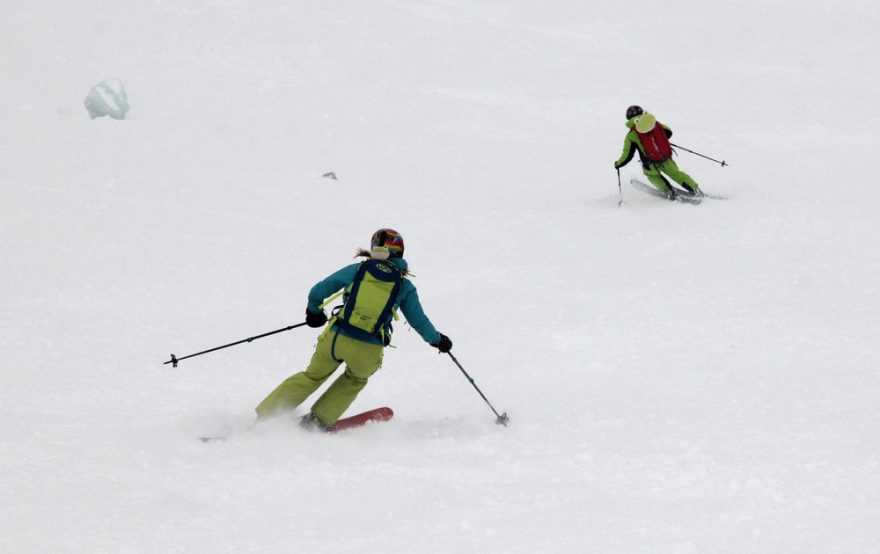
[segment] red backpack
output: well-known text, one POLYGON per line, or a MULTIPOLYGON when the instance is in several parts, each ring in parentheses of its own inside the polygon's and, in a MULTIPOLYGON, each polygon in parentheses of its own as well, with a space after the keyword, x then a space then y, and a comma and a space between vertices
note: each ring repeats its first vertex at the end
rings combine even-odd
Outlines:
POLYGON ((644 153, 650 162, 657 163, 661 163, 671 158, 673 151, 664 128, 658 121, 651 130, 645 133, 641 133, 634 126, 633 129, 638 135, 642 143, 644 153))

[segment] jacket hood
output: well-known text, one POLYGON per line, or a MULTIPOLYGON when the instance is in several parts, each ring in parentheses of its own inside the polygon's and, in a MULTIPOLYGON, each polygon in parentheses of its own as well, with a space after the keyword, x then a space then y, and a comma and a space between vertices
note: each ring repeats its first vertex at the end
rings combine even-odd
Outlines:
POLYGON ((403 271, 405 271, 408 269, 408 265, 407 261, 403 258, 393 257, 395 258, 388 258, 387 262, 390 261, 403 271))
MULTIPOLYGON (((635 132, 635 120, 641 116, 637 116, 633 118, 632 118, 626 122, 626 127, 631 130, 635 132)), ((668 129, 668 127, 664 124, 659 121, 656 121, 656 124, 666 129, 668 129)))

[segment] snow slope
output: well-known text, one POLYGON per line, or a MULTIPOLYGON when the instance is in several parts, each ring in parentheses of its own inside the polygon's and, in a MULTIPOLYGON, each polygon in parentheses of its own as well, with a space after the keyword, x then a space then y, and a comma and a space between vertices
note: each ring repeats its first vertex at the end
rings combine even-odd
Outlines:
MULTIPOLYGON (((326 3, 222 1, 49 3, 12 0, 0 4, 0 119, 0 303, 0 552, 872 552, 880 545, 880 418, 878 414, 878 194, 873 167, 880 117, 874 107, 880 76, 877 2, 629 2, 621 4, 431 0, 326 3), (281 380, 306 365, 318 332, 302 328, 182 362, 176 370, 163 361, 300 322, 310 285, 342 265, 383 225, 401 230, 423 304, 437 327, 452 338, 458 359, 511 425, 504 429, 457 368, 402 325, 383 366, 351 410, 392 405, 394 421, 335 436, 306 435, 285 418, 250 429, 254 406, 281 380), (622 207, 612 163, 621 152, 625 108, 639 102, 674 129, 676 143, 729 162, 725 168, 683 152, 678 163, 708 190, 729 198, 696 206, 671 205, 624 187, 622 207), (113 76, 123 80, 132 108, 126 121, 90 120, 81 102, 94 83, 113 76), (198 434, 233 433, 225 442, 202 444, 198 434)), ((624 182, 640 173, 633 163, 623 171, 624 182)))

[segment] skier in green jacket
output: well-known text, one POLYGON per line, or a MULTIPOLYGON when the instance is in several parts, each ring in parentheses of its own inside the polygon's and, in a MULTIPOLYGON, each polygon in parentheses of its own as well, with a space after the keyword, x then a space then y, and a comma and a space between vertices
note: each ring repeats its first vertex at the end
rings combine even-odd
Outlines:
POLYGON ((693 195, 702 196, 702 191, 694 179, 679 169, 677 165, 672 159, 672 147, 669 142, 672 132, 670 128, 656 120, 654 116, 637 105, 628 107, 626 113, 628 132, 624 141, 623 152, 614 165, 617 170, 629 163, 638 151, 644 174, 651 183, 671 200, 675 200, 675 190, 665 176, 669 177, 693 195))
POLYGON ((330 318, 330 324, 321 335, 310 363, 306 369, 286 379, 255 408, 258 416, 263 418, 294 409, 321 386, 344 361, 346 369, 311 407, 310 413, 302 418, 302 426, 312 429, 327 430, 333 426, 368 382, 368 378, 381 367, 384 347, 390 343, 392 319, 396 319, 396 310, 400 308, 409 323, 425 341, 443 353, 451 351, 452 343, 447 336, 437 331, 422 309, 415 286, 408 278, 407 263, 403 257, 404 245, 401 234, 388 228, 376 231, 371 240, 371 251, 360 250, 357 255, 368 259, 344 267, 317 283, 310 291, 306 310, 306 323, 313 328, 322 327, 329 321, 322 308, 336 292, 344 289, 343 306, 330 318))

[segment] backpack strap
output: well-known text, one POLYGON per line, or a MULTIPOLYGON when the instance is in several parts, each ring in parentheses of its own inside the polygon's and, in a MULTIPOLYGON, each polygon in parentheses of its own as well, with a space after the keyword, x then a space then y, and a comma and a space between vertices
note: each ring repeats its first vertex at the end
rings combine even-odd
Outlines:
POLYGON ((323 303, 319 305, 319 308, 324 309, 327 305, 346 292, 346 289, 343 289, 325 299, 323 303))

